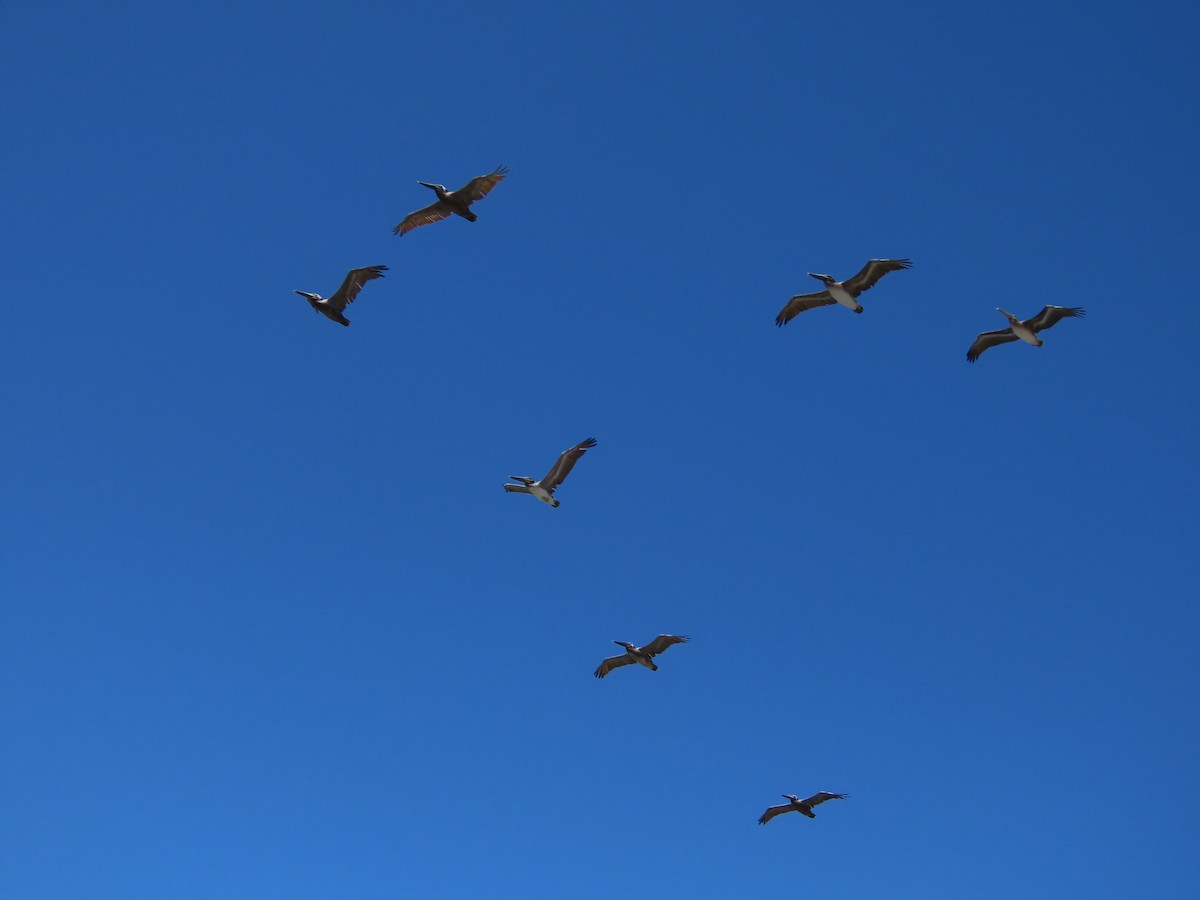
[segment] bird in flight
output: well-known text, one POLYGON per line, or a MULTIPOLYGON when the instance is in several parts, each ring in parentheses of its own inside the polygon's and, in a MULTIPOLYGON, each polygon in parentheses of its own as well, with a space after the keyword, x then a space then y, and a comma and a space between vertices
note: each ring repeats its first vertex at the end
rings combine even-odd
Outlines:
POLYGON ((570 449, 563 451, 547 474, 539 480, 524 476, 508 476, 520 484, 503 484, 505 491, 530 494, 553 507, 558 507, 560 503, 553 495, 558 486, 563 482, 574 466, 587 450, 597 445, 596 438, 588 438, 570 449))
POLYGON ((814 293, 793 296, 776 317, 776 325, 781 327, 802 312, 815 308, 838 303, 860 314, 863 310, 857 299, 862 293, 870 289, 888 272, 911 268, 911 259, 871 259, 856 275, 839 282, 830 274, 806 273, 822 282, 825 286, 824 290, 814 293))
POLYGON ((438 199, 430 205, 409 214, 393 228, 393 233, 402 235, 418 227, 445 219, 454 214, 473 222, 477 220, 476 214, 471 211, 469 207, 492 191, 505 177, 509 171, 506 166, 501 166, 489 174, 475 177, 457 191, 448 191, 444 185, 419 181, 418 183, 434 191, 438 199))
POLYGON ((328 318, 345 326, 350 326, 350 321, 343 314, 345 309, 353 302, 366 282, 378 278, 384 277, 383 273, 389 268, 385 265, 377 265, 350 270, 341 286, 328 298, 323 298, 318 294, 297 290, 293 292, 306 298, 314 310, 324 315, 328 318))
POLYGON ((797 811, 810 818, 816 818, 812 808, 828 800, 835 799, 845 799, 850 795, 821 791, 806 799, 802 800, 794 795, 781 795, 790 802, 788 804, 770 807, 761 816, 758 821, 760 825, 765 824, 776 816, 788 812, 797 811))
POLYGON ((630 643, 619 641, 612 642, 625 648, 627 653, 604 659, 594 673, 597 678, 603 678, 612 670, 619 667, 636 663, 654 671, 658 668, 652 658, 675 644, 686 643, 691 639, 687 636, 661 635, 642 647, 637 647, 630 643))
POLYGON ((979 334, 967 353, 967 360, 973 364, 982 353, 991 347, 1019 339, 1036 347, 1042 347, 1044 342, 1036 336, 1038 332, 1048 329, 1064 318, 1069 317, 1081 317, 1086 314, 1083 308, 1046 305, 1036 316, 1024 321, 1019 320, 1013 315, 999 308, 996 309, 1010 321, 1010 328, 979 334))

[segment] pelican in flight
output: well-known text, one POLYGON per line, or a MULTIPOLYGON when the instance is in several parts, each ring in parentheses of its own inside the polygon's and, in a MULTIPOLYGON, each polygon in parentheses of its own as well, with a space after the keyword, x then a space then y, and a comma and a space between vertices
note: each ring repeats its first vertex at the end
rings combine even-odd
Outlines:
POLYGON ((619 667, 636 663, 657 672, 657 666, 651 658, 661 653, 674 644, 685 643, 691 639, 687 636, 660 635, 652 641, 640 648, 624 641, 612 641, 616 644, 625 648, 627 653, 604 659, 594 673, 597 678, 603 678, 612 670, 619 667))
POLYGON ((523 476, 508 476, 514 481, 520 482, 520 484, 503 484, 505 491, 530 494, 553 507, 557 507, 561 504, 553 496, 556 489, 565 479, 581 456, 597 443, 595 438, 588 438, 561 454, 549 472, 539 481, 523 476))
POLYGON ((509 171, 506 166, 501 166, 491 173, 473 178, 463 187, 456 191, 448 191, 444 185, 418 181, 417 183, 434 191, 438 199, 432 204, 409 214, 393 229, 393 233, 402 235, 418 227, 448 218, 452 213, 473 222, 477 220, 476 214, 471 211, 469 207, 492 191, 497 184, 505 178, 509 171))
POLYGON ((828 800, 835 799, 845 799, 850 795, 821 791, 806 799, 802 800, 794 795, 781 795, 790 802, 788 804, 769 807, 758 820, 759 825, 765 824, 776 816, 793 811, 797 811, 810 818, 816 818, 812 808, 828 800))
POLYGON ((828 274, 806 273, 822 282, 825 286, 824 290, 814 293, 793 296, 777 316, 776 325, 781 327, 801 312, 838 303, 858 313, 864 312, 857 299, 860 295, 871 288, 888 272, 911 268, 911 259, 872 259, 855 275, 840 282, 828 274))
POLYGON ((1043 341, 1036 336, 1038 332, 1050 328, 1062 319, 1068 317, 1081 317, 1085 315, 1084 308, 1076 308, 1047 305, 1035 316, 1022 322, 1013 315, 999 308, 996 309, 1010 321, 1010 327, 1002 330, 981 333, 967 352, 967 360, 973 364, 982 353, 991 347, 1019 339, 1037 347, 1043 346, 1043 341))
POLYGON ((328 298, 323 298, 318 294, 297 290, 293 292, 306 298, 314 310, 345 326, 350 326, 350 321, 343 315, 344 309, 353 302, 366 282, 378 278, 384 277, 383 273, 389 268, 385 264, 354 269, 349 272, 340 288, 328 298))

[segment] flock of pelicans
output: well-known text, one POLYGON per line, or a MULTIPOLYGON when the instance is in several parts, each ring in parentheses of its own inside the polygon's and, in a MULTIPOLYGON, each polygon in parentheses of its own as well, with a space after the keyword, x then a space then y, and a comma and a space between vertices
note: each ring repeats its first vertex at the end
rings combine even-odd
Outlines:
MULTIPOLYGON (((793 296, 775 318, 780 328, 801 313, 819 307, 840 304, 859 314, 864 311, 857 299, 890 272, 911 268, 909 259, 871 259, 856 275, 841 281, 828 274, 807 273, 825 285, 821 291, 793 296)), ((457 191, 450 191, 442 184, 417 182, 437 194, 436 201, 407 215, 392 231, 401 236, 417 228, 456 215, 474 223, 478 217, 469 207, 490 193, 509 173, 504 165, 488 174, 475 177, 457 191)), ((988 348, 1018 340, 1040 348, 1044 343, 1037 335, 1065 318, 1085 315, 1083 308, 1047 305, 1034 317, 1023 320, 997 307, 1010 323, 1006 329, 980 333, 967 352, 967 361, 974 363, 988 348)), ((561 505, 553 495, 581 457, 598 442, 589 438, 562 452, 550 470, 540 481, 526 476, 509 476, 514 483, 504 483, 504 491, 528 494, 553 507, 561 505)), ((351 270, 339 288, 329 298, 303 291, 294 292, 306 298, 315 311, 344 326, 351 325, 344 313, 368 281, 383 277, 388 266, 376 265, 351 270)), ((593 674, 602 679, 616 668, 636 664, 657 672, 653 658, 672 646, 688 642, 689 636, 661 635, 641 647, 622 641, 613 641, 627 652, 603 660, 593 674)), ((795 811, 814 819, 813 807, 832 799, 844 799, 849 795, 822 791, 805 799, 785 794, 786 804, 769 807, 758 820, 763 825, 779 814, 795 811)))

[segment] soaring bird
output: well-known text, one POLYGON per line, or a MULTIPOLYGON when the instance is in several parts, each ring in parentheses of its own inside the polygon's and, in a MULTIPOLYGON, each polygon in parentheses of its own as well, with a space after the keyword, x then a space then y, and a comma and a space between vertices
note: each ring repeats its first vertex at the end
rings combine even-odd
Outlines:
POLYGON ((460 216, 471 222, 476 221, 477 216, 468 208, 475 202, 487 195, 509 172, 507 166, 501 166, 491 173, 473 178, 463 187, 456 191, 448 191, 444 185, 424 182, 417 183, 434 191, 438 199, 432 204, 409 214, 393 229, 393 233, 402 235, 418 227, 444 219, 453 214, 460 216))
POLYGON ((503 484, 505 491, 531 494, 543 502, 557 508, 561 504, 553 496, 554 491, 565 479, 581 456, 597 443, 595 438, 589 438, 560 454, 557 460, 548 473, 539 481, 523 476, 508 476, 521 484, 503 484))
POLYGON ((777 815, 793 811, 798 811, 810 818, 816 818, 812 808, 830 799, 845 799, 850 795, 821 791, 806 799, 802 800, 794 795, 781 795, 790 801, 789 804, 769 807, 758 820, 759 825, 765 824, 777 815))
POLYGON ((612 669, 636 663, 654 671, 658 668, 651 658, 661 653, 674 644, 683 643, 690 641, 689 636, 660 635, 643 647, 637 647, 630 643, 619 641, 612 642, 627 649, 625 654, 604 659, 594 673, 597 678, 604 678, 612 669))
POLYGON ((1022 322, 1013 315, 1001 309, 996 309, 1010 321, 1010 328, 979 334, 967 353, 967 360, 972 363, 976 361, 982 353, 990 347, 1020 339, 1036 347, 1041 347, 1044 342, 1036 336, 1037 332, 1050 328, 1062 319, 1068 317, 1081 317, 1085 315, 1084 308, 1076 308, 1047 305, 1035 316, 1022 322))
POLYGON ((366 282, 378 278, 384 277, 383 273, 389 268, 385 265, 377 265, 350 270, 340 288, 328 298, 323 298, 318 294, 297 290, 293 292, 306 298, 314 310, 345 326, 350 326, 350 322, 343 314, 344 309, 353 302, 366 282))
POLYGON ((911 259, 872 259, 854 276, 840 282, 828 274, 806 273, 824 283, 825 289, 815 293, 793 296, 777 316, 776 325, 781 327, 801 312, 838 303, 860 314, 864 308, 857 302, 857 298, 872 287, 887 273, 912 267, 911 259))

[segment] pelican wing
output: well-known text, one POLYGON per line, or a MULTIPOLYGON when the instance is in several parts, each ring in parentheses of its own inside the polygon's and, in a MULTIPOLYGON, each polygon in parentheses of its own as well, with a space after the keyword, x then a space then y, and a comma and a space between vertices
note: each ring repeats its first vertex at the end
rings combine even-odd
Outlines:
POLYGON ((689 636, 660 635, 652 641, 642 647, 641 650, 652 657, 661 653, 674 644, 684 643, 690 640, 689 636))
POLYGON ((450 206, 444 201, 440 199, 428 206, 410 213, 398 224, 393 228, 393 233, 403 235, 418 227, 445 219, 452 214, 450 206))
POLYGON ((811 807, 819 804, 831 799, 845 799, 850 795, 821 791, 806 799, 802 802, 811 807))
POLYGON ((781 327, 797 315, 803 312, 814 308, 831 305, 837 303, 827 291, 820 292, 793 296, 778 314, 775 321, 777 326, 781 327))
POLYGON ((521 484, 504 483, 503 487, 508 492, 531 493, 528 486, 521 484))
POLYGON ((562 483, 570 472, 579 458, 590 448, 596 446, 596 438, 588 438, 561 454, 549 472, 540 480, 539 485, 552 494, 557 486, 562 483))
POLYGON ((1023 323, 1036 333, 1050 328, 1062 319, 1068 317, 1083 317, 1086 311, 1082 308, 1075 308, 1047 305, 1035 316, 1023 323))
POLYGON ((468 204, 476 201, 487 195, 508 174, 509 170, 506 166, 501 165, 490 174, 476 177, 472 179, 454 194, 463 196, 468 204))
POLYGON ((885 275, 889 272, 911 268, 912 264, 910 259, 872 259, 855 275, 845 280, 843 284, 849 292, 855 296, 870 289, 885 275))
POLYGON ((378 278, 384 277, 384 272, 389 268, 385 265, 375 265, 351 270, 340 287, 326 302, 340 313, 355 300, 358 294, 366 282, 378 278))
POLYGON ((594 673, 595 677, 599 678, 603 678, 612 670, 616 668, 634 663, 634 658, 627 653, 625 654, 604 659, 594 673))
POLYGON ((1011 328, 983 333, 979 334, 967 353, 967 360, 973 364, 984 351, 993 346, 1019 340, 1011 328))
POLYGON ((794 807, 790 804, 768 807, 759 819, 758 822, 760 825, 765 824, 774 817, 794 810, 794 807))

